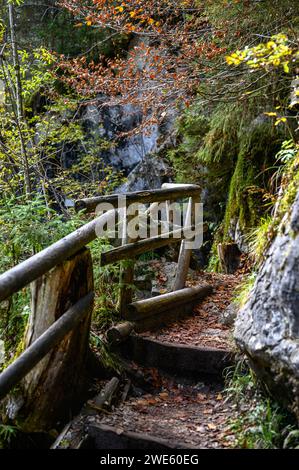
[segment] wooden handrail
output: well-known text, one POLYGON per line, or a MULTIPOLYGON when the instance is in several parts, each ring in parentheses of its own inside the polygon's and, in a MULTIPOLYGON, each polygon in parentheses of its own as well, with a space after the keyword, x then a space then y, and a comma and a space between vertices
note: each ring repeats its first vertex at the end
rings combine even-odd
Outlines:
POLYGON ((0 276, 0 302, 18 291, 73 255, 79 251, 90 242, 97 238, 96 228, 98 223, 104 226, 105 221, 114 214, 114 210, 108 212, 86 224, 58 241, 7 271, 0 276))
POLYGON ((109 203, 114 207, 118 207, 119 201, 119 197, 123 196, 125 199, 126 206, 135 203, 143 204, 164 201, 169 200, 169 201, 187 197, 191 197, 201 192, 200 186, 193 184, 185 185, 176 185, 173 187, 143 191, 130 192, 123 194, 115 194, 82 199, 75 202, 75 207, 76 211, 83 210, 87 212, 93 212, 99 204, 109 203))
MULTIPOLYGON (((139 240, 136 242, 126 244, 108 251, 101 254, 101 266, 103 266, 117 262, 121 260, 128 259, 144 253, 148 251, 163 247, 168 245, 177 243, 186 238, 184 234, 184 228, 181 228, 176 230, 169 232, 164 233, 157 236, 145 239, 139 240)), ((195 227, 185 228, 185 230, 194 231, 195 227)), ((196 229, 201 231, 202 227, 201 226, 196 229)))
MULTIPOLYGON (((4 273, 0 277, 0 302, 9 297, 30 283, 36 280, 58 265, 77 253, 97 237, 97 223, 102 226, 118 213, 121 217, 122 209, 118 207, 119 194, 84 199, 76 202, 76 210, 84 209, 88 212, 92 211, 101 203, 110 203, 114 208, 81 227, 55 243, 4 273)), ((94 293, 89 293, 69 309, 54 323, 8 367, 0 375, 0 400, 46 356, 71 330, 75 328, 84 317, 94 298, 94 293)), ((134 243, 128 244, 102 254, 101 261, 104 265, 142 253, 146 251, 180 241, 185 237, 182 228, 147 239, 141 240, 134 243)), ((126 206, 133 203, 150 203, 189 197, 198 197, 201 189, 196 185, 171 185, 161 189, 128 193, 124 195, 126 199, 126 206)), ((140 308, 144 315, 154 305, 159 307, 156 300, 150 299, 149 304, 131 303, 130 310, 133 317, 140 308)), ((162 298, 159 305, 163 307, 175 298, 180 301, 184 293, 169 293, 170 297, 162 298)), ((206 288, 201 288, 206 292, 206 288)))
MULTIPOLYGON (((0 302, 4 300, 44 274, 54 267, 74 254, 97 237, 96 232, 96 228, 97 224, 109 217, 112 211, 111 210, 81 227, 60 240, 0 275, 0 302)), ((138 202, 147 202, 176 199, 182 197, 198 194, 200 188, 196 185, 178 185, 178 187, 161 189, 162 190, 139 191, 125 194, 127 203, 138 202)), ((87 205, 86 207, 96 206, 100 201, 105 202, 110 202, 116 205, 118 200, 118 194, 105 197, 93 198, 83 200, 87 205)))
POLYGON ((73 330, 84 317, 94 299, 94 293, 92 292, 81 299, 66 312, 54 323, 27 349, 10 365, 0 374, 0 400, 6 396, 8 392, 36 366, 46 355, 56 345, 72 330, 73 330))

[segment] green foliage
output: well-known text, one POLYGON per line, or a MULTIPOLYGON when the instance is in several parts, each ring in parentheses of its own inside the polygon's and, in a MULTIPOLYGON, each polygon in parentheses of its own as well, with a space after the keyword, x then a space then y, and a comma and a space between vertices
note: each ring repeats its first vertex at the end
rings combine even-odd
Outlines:
POLYGON ((119 319, 119 314, 117 305, 118 301, 119 289, 120 263, 115 263, 115 264, 102 267, 100 265, 100 259, 101 253, 112 248, 108 240, 102 239, 97 239, 90 244, 91 253, 93 261, 96 296, 93 321, 94 329, 105 329, 110 326, 115 321, 119 319))
MULTIPOLYGON (((0 250, 2 254, 0 262, 0 272, 3 272, 71 232, 83 223, 79 215, 74 214, 72 218, 67 220, 46 205, 44 199, 40 196, 31 200, 27 200, 23 197, 18 197, 2 198, 0 202, 0 250)), ((18 346, 21 342, 30 312, 30 288, 25 288, 15 294, 8 301, 0 303, 0 334, 1 338, 5 343, 5 349, 7 357, 14 355, 18 346)))
POLYGON ((207 119, 206 112, 200 100, 193 104, 180 121, 178 126, 181 142, 177 148, 168 152, 168 157, 175 169, 177 182, 184 182, 188 181, 198 183, 209 195, 209 201, 204 205, 205 220, 218 224, 222 219, 229 183, 237 156, 238 148, 238 136, 244 120, 244 109, 235 103, 217 106, 211 113, 211 117, 207 119), (215 221, 215 214, 218 215, 215 221))
POLYGON ((280 161, 284 165, 293 163, 298 153, 298 144, 297 147, 294 141, 295 140, 287 140, 282 143, 281 149, 276 155, 276 159, 280 161))
POLYGON ((268 208, 267 200, 267 196, 269 189, 269 182, 271 175, 271 169, 275 160, 275 154, 280 147, 283 136, 276 132, 272 124, 267 121, 252 126, 240 139, 240 148, 234 172, 230 184, 229 193, 224 222, 224 236, 228 238, 232 221, 238 221, 240 229, 245 233, 249 230, 258 225, 260 219, 268 208), (268 174, 260 171, 265 170, 269 168, 268 174))
POLYGON ((167 156, 174 168, 177 182, 184 182, 188 181, 197 182, 199 178, 200 169, 195 157, 196 152, 199 150, 203 138, 209 129, 209 120, 202 112, 196 103, 191 108, 187 110, 178 123, 177 129, 181 140, 180 144, 175 148, 168 151, 167 156))
POLYGON ((226 393, 229 399, 237 404, 238 416, 230 420, 229 427, 236 437, 235 447, 240 448, 262 448, 266 449, 281 448, 295 448, 299 445, 297 424, 294 417, 286 410, 266 395, 256 378, 243 359, 234 367, 227 370, 226 377, 226 393))
POLYGON ((270 216, 260 218, 259 225, 251 230, 246 238, 250 251, 250 253, 256 264, 258 265, 263 261, 266 250, 273 237, 273 233, 271 229, 273 225, 273 218, 270 216))
POLYGON ((3 448, 3 449, 7 447, 7 445, 9 445, 11 441, 17 433, 18 431, 18 427, 10 425, 2 424, 0 422, 0 449, 3 448))
POLYGON ((239 308, 241 308, 245 305, 248 300, 256 278, 256 272, 252 272, 252 273, 248 275, 245 279, 238 287, 235 292, 234 300, 232 301, 237 304, 239 308))
POLYGON ((61 238, 82 224, 80 217, 74 213, 72 218, 66 220, 54 210, 47 206, 42 196, 37 196, 31 200, 27 200, 23 197, 18 197, 12 196, 8 198, 2 198, 0 202, 0 243, 2 255, 0 262, 0 271, 6 270, 34 253, 39 251, 61 238))
POLYGON ((122 368, 119 360, 119 356, 118 356, 110 351, 108 345, 103 341, 103 337, 101 337, 93 331, 91 333, 90 340, 91 348, 95 348, 96 354, 99 359, 101 363, 106 368, 114 371, 119 374, 121 372, 122 368))
POLYGON ((238 132, 240 128, 242 128, 243 121, 242 108, 240 108, 236 102, 232 104, 226 104, 218 106, 213 113, 210 122, 209 131, 204 136, 202 145, 195 156, 199 161, 206 164, 220 163, 229 171, 233 166, 238 148, 238 132))
POLYGON ((278 152, 277 157, 278 160, 283 160, 282 171, 280 172, 281 178, 280 185, 281 183, 280 195, 277 202, 277 206, 275 222, 275 226, 278 227, 283 216, 290 211, 291 208, 299 189, 299 146, 297 143, 285 142, 281 151, 278 152))
POLYGON ((1 62, 0 73, 0 78, 5 84, 4 102, 0 107, 0 132, 1 138, 0 157, 3 163, 0 169, 0 189, 8 195, 21 194, 24 190, 24 179, 25 175, 24 156, 25 151, 30 170, 31 186, 36 187, 42 187, 45 196, 50 200, 59 198, 59 194, 63 193, 74 198, 106 192, 107 188, 111 189, 122 182, 122 175, 116 172, 109 166, 105 165, 100 154, 114 145, 99 137, 96 133, 87 135, 79 118, 78 112, 81 98, 72 94, 68 94, 65 89, 62 97, 57 91, 57 84, 52 71, 57 57, 42 47, 30 52, 23 50, 18 51, 20 66, 21 86, 24 105, 24 117, 16 124, 16 111, 14 103, 14 91, 16 87, 17 78, 15 69, 11 63, 10 51, 6 51, 5 60, 1 62), (76 155, 66 164, 65 159, 69 152, 76 155))
MULTIPOLYGON (((111 58, 118 54, 123 54, 127 48, 129 39, 129 35, 119 33, 111 34, 111 30, 102 28, 91 28, 86 25, 75 20, 73 16, 63 8, 56 10, 54 15, 49 8, 45 13, 43 20, 39 22, 38 19, 33 26, 35 30, 35 37, 43 44, 60 54, 63 54, 69 57, 75 57, 85 53, 89 60, 93 60, 97 61, 101 55, 111 58)), ((28 17, 30 14, 30 9, 28 8, 28 17)))

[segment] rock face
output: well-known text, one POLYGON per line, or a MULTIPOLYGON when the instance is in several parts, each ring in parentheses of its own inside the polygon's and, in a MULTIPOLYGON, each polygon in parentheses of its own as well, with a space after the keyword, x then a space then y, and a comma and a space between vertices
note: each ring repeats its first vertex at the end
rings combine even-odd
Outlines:
POLYGON ((142 120, 142 116, 140 110, 131 105, 121 105, 100 107, 100 101, 98 106, 94 104, 86 106, 85 110, 81 118, 87 136, 91 139, 101 138, 111 142, 116 142, 116 145, 106 150, 99 150, 99 156, 105 164, 110 166, 117 171, 121 171, 123 175, 127 177, 127 181, 117 190, 120 192, 125 192, 160 188, 163 182, 171 182, 172 172, 168 164, 161 158, 157 155, 166 147, 174 145, 173 129, 174 121, 172 116, 166 123, 152 126, 143 132, 134 132, 142 120), (130 134, 119 139, 116 137, 121 133, 128 133, 130 134))
POLYGON ((93 105, 87 105, 83 114, 82 119, 87 135, 91 132, 94 137, 100 137, 112 142, 117 141, 116 145, 109 149, 101 152, 101 158, 109 165, 119 171, 123 171, 126 176, 130 172, 145 156, 158 150, 157 144, 158 140, 161 136, 157 125, 153 126, 145 132, 141 133, 134 133, 135 128, 142 122, 142 115, 139 109, 131 105, 118 105, 101 107, 99 101, 99 106, 93 105), (132 135, 116 140, 119 134, 132 131, 132 135))
POLYGON ((235 340, 242 351, 246 353, 254 370, 274 395, 291 407, 299 420, 299 191, 290 212, 281 223, 280 229, 266 256, 266 260, 258 275, 249 300, 237 317, 235 331, 235 340))
POLYGON ((131 191, 135 191, 161 188, 161 185, 165 182, 171 182, 172 170, 163 159, 155 155, 146 155, 135 167, 128 176, 126 182, 117 190, 124 193, 131 191))

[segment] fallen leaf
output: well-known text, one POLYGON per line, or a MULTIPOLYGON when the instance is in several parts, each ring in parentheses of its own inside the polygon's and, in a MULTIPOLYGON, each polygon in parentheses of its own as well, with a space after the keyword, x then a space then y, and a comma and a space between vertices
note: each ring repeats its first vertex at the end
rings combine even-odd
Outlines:
POLYGON ((207 425, 208 429, 212 430, 216 430, 217 428, 217 426, 215 424, 211 423, 210 423, 207 425))
POLYGON ((197 395, 197 399, 198 401, 202 401, 206 400, 206 395, 201 393, 198 393, 197 395))

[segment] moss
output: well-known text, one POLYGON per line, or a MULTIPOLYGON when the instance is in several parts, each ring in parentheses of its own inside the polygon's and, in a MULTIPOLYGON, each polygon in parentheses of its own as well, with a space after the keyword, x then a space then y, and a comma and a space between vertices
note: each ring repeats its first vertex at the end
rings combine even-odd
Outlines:
POLYGON ((240 137, 240 148, 235 169, 230 183, 228 200, 224 220, 224 239, 230 239, 230 229, 232 222, 238 221, 240 229, 245 233, 249 230, 258 225, 261 218, 264 214, 266 210, 265 206, 263 202, 263 197, 268 189, 269 180, 272 174, 271 169, 274 163, 274 157, 278 150, 282 140, 283 136, 277 133, 272 123, 268 121, 255 125, 240 137))
POLYGON ((217 252, 217 244, 223 241, 229 242, 233 237, 232 229, 237 223, 240 230, 243 235, 251 233, 253 229, 260 226, 261 219, 268 216, 274 201, 274 197, 265 200, 271 193, 271 179, 277 167, 275 156, 285 138, 285 131, 283 126, 279 127, 275 126, 273 120, 265 116, 264 111, 270 103, 264 103, 264 96, 244 102, 220 103, 214 108, 204 109, 200 102, 195 103, 180 121, 178 128, 181 141, 177 148, 169 152, 168 156, 175 170, 177 182, 196 182, 204 189, 204 217, 207 222, 215 227, 210 232, 211 257, 208 268, 211 271, 219 271, 219 262, 217 252))
POLYGON ((278 215, 278 219, 282 217, 291 207, 295 199, 299 189, 299 152, 294 160, 287 168, 284 175, 284 180, 282 183, 282 187, 284 191, 283 195, 279 203, 278 212, 277 210, 278 215))
POLYGON ((195 105, 191 110, 187 111, 183 117, 178 122, 177 126, 180 142, 177 148, 168 151, 167 156, 171 163, 174 169, 177 182, 198 182, 201 178, 201 170, 195 155, 202 143, 203 138, 209 129, 209 119, 205 116, 197 108, 195 105))
POLYGON ((253 229, 248 235, 247 240, 249 247, 251 256, 257 266, 263 261, 266 250, 268 246, 273 238, 273 225, 274 221, 272 216, 267 216, 261 219, 258 227, 253 229))
POLYGON ((249 275, 248 275, 238 288, 237 288, 233 302, 240 308, 244 307, 244 306, 249 299, 250 293, 254 285, 256 277, 256 274, 257 273, 253 272, 249 275))
POLYGON ((243 112, 238 104, 230 104, 218 106, 212 116, 210 123, 210 128, 204 137, 202 146, 196 154, 196 159, 202 163, 211 164, 219 162, 226 165, 226 167, 232 167, 237 153, 238 145, 238 130, 242 127, 243 119, 243 112))

